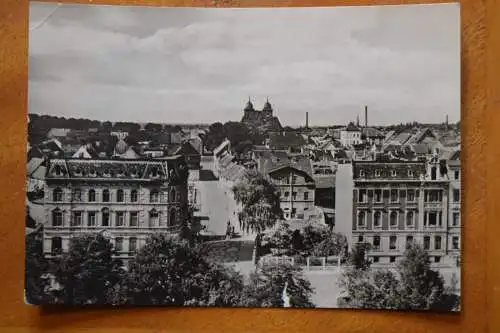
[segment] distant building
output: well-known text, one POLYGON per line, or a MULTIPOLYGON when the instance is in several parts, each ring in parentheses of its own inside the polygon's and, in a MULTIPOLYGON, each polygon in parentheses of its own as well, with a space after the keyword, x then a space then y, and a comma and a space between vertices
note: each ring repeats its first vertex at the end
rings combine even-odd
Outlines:
POLYGON ((439 265, 445 263, 449 265, 452 253, 448 244, 450 238, 460 235, 450 225, 450 182, 447 176, 439 170, 440 162, 432 159, 428 161, 364 161, 340 166, 337 178, 342 184, 337 184, 337 198, 342 200, 336 204, 336 229, 347 234, 350 247, 357 243, 367 243, 371 245, 368 255, 374 264, 387 264, 396 263, 410 244, 414 242, 420 243, 429 252, 432 262, 439 265))
POLYGON ((249 99, 244 109, 244 114, 241 120, 242 123, 250 127, 254 127, 267 132, 272 132, 281 131, 282 127, 277 117, 273 116, 273 110, 272 106, 268 100, 266 102, 262 110, 256 110, 253 105, 250 99, 249 99))
POLYGON ((58 139, 59 138, 63 138, 67 136, 70 131, 71 133, 71 129, 65 128, 51 128, 47 134, 47 138, 51 139, 54 138, 58 139))
POLYGON ((181 220, 187 213, 187 188, 188 168, 182 157, 177 156, 159 161, 135 160, 77 159, 52 159, 48 161, 46 169, 44 196, 45 221, 44 226, 44 253, 49 256, 68 250, 70 238, 76 235, 92 232, 103 232, 110 238, 119 257, 128 258, 143 245, 149 235, 161 232, 178 232, 181 220))
POLYGON ((110 134, 111 136, 115 136, 118 140, 124 140, 129 134, 128 132, 124 131, 111 131, 110 134))
POLYGON ((461 173, 460 150, 454 152, 447 162, 450 181, 450 190, 449 197, 451 198, 450 203, 448 217, 449 215, 448 224, 448 250, 457 261, 460 257, 461 239, 460 237, 461 233, 461 173))
POLYGON ((340 140, 341 144, 345 147, 351 147, 355 145, 358 145, 362 143, 362 139, 361 135, 362 133, 360 128, 353 123, 351 122, 345 128, 340 131, 340 140))
POLYGON ((304 152, 304 147, 307 143, 306 139, 300 134, 295 132, 280 132, 276 133, 270 133, 269 137, 266 141, 266 146, 269 150, 274 151, 285 151, 291 154, 300 154, 304 152))

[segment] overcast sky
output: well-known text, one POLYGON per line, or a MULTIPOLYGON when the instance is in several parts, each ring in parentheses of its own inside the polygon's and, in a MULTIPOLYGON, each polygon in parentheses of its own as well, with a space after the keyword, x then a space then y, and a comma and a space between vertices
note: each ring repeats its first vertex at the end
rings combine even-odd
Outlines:
POLYGON ((34 113, 117 121, 188 123, 240 120, 249 95, 256 108, 262 108, 267 95, 283 125, 303 125, 308 110, 311 125, 345 124, 359 116, 363 121, 365 104, 369 106, 369 124, 387 124, 411 121, 443 122, 447 113, 453 123, 460 118, 460 55, 459 8, 458 4, 438 5, 268 9, 212 9, 71 5, 31 3, 29 45, 29 112, 34 113))

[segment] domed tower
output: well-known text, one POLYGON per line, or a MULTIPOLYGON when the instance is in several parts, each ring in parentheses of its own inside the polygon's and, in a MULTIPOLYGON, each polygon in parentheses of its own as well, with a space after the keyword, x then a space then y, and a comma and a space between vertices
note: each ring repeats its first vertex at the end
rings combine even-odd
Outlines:
POLYGON ((244 109, 244 119, 252 119, 255 112, 255 110, 251 101, 250 96, 248 100, 248 101, 244 109))
POLYGON ((266 102, 262 110, 263 116, 265 118, 272 118, 273 112, 272 106, 269 101, 270 100, 266 99, 266 102))

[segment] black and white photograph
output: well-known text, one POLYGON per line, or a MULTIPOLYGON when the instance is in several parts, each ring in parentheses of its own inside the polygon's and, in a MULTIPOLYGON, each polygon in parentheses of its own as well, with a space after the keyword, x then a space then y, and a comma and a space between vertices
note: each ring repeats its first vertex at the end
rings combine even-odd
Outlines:
POLYGON ((454 4, 291 8, 189 8, 64 4, 31 2, 29 21, 29 57, 25 239, 25 302, 29 304, 142 306, 324 308, 461 311, 461 261, 460 5, 454 4))

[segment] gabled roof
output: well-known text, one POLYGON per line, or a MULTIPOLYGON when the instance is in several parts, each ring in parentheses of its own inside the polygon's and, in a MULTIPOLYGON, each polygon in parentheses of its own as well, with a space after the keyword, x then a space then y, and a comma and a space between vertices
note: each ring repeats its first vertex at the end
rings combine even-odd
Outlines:
POLYGON ((368 138, 383 138, 385 137, 383 133, 377 129, 375 128, 369 127, 367 127, 362 129, 362 135, 363 135, 368 138))
POLYGON ((350 132, 359 132, 360 130, 360 128, 353 123, 352 122, 347 125, 347 127, 343 130, 350 132))
POLYGON ((42 180, 45 178, 46 168, 45 164, 46 160, 43 158, 33 158, 28 162, 27 167, 27 174, 29 178, 37 179, 42 180))
POLYGON ((193 146, 190 142, 187 141, 183 143, 179 145, 179 146, 175 152, 175 154, 180 155, 200 155, 200 154, 193 146))
POLYGON ((269 147, 272 149, 285 150, 289 148, 296 148, 301 147, 306 144, 305 139, 299 134, 295 132, 285 132, 283 133, 271 133, 269 136, 269 147))

